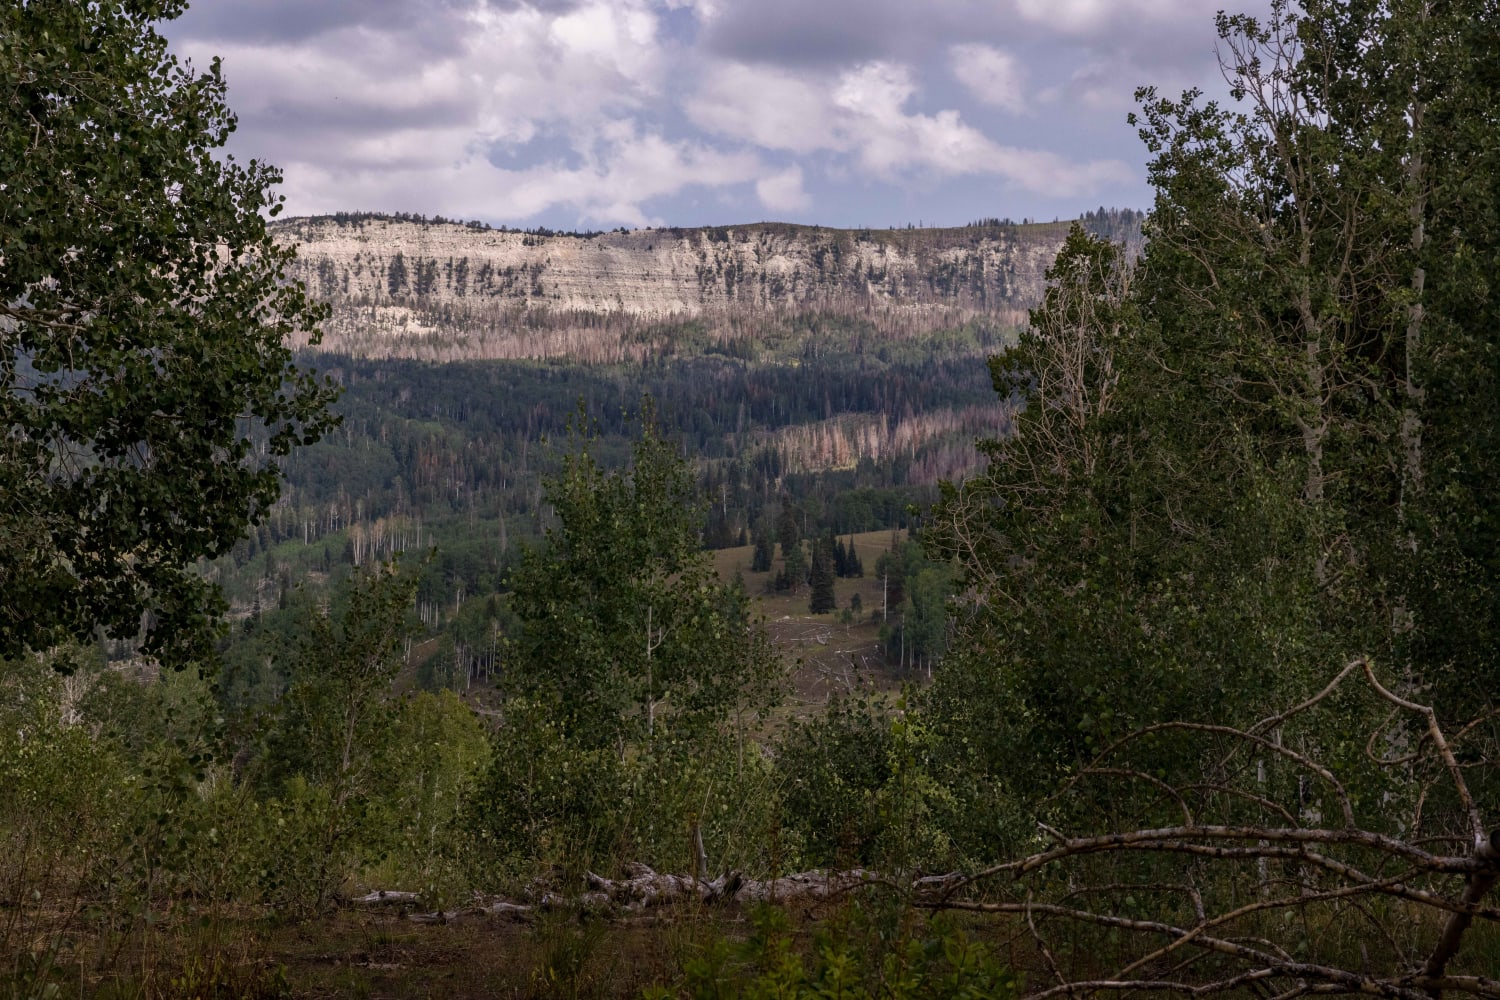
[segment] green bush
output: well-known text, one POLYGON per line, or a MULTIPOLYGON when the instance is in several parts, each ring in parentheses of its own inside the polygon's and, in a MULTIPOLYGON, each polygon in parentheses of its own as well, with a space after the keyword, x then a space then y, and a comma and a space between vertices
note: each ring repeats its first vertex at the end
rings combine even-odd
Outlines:
POLYGON ((800 852, 780 839, 781 806, 776 769, 755 745, 743 747, 729 735, 712 732, 679 736, 663 723, 654 739, 619 749, 582 747, 566 737, 561 726, 535 702, 511 701, 505 726, 496 734, 489 765, 465 809, 465 825, 481 845, 488 879, 556 869, 573 883, 586 871, 613 872, 626 862, 641 862, 663 871, 686 873, 696 871, 695 830, 702 836, 712 874, 731 869, 763 873, 800 858, 800 852))
POLYGON ((614 748, 583 748, 568 741, 561 726, 537 703, 513 698, 507 705, 506 725, 496 734, 488 768, 481 775, 474 797, 465 808, 465 824, 480 843, 481 861, 490 877, 517 874, 538 867, 556 866, 577 875, 610 854, 619 826, 619 805, 625 785, 625 767, 614 748))
POLYGON ((823 715, 791 726, 776 745, 775 763, 781 775, 786 823, 804 845, 811 864, 851 865, 871 862, 883 826, 876 799, 892 776, 891 759, 894 743, 885 705, 865 700, 832 701, 823 715))
POLYGON ((447 905, 459 898, 468 842, 457 822, 489 765, 492 745, 478 716, 450 690, 435 694, 420 692, 400 703, 392 718, 388 738, 378 750, 375 771, 383 776, 383 785, 366 806, 361 834, 381 859, 368 875, 381 888, 420 890, 432 906, 447 905))

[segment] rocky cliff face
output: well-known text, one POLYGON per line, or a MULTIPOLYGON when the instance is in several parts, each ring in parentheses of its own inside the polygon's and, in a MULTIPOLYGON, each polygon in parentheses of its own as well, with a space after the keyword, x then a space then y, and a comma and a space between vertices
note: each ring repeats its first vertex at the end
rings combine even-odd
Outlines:
POLYGON ((544 235, 381 217, 344 216, 288 220, 274 224, 278 239, 301 244, 297 275, 334 309, 325 329, 323 349, 375 357, 403 356, 434 360, 564 356, 586 361, 638 360, 661 353, 673 326, 696 322, 709 343, 755 337, 759 318, 821 313, 868 318, 884 335, 916 336, 985 314, 1007 324, 1018 322, 1042 290, 1044 272, 1067 233, 1068 223, 1017 226, 1006 224, 927 230, 843 230, 775 224, 604 233, 595 235, 544 235))

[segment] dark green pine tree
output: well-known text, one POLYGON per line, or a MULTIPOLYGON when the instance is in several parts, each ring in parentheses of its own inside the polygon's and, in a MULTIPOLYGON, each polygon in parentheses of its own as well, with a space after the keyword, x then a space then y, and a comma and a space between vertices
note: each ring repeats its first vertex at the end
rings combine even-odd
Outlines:
POLYGON ((795 505, 787 495, 782 497, 782 506, 778 523, 779 540, 782 550, 783 557, 788 559, 795 558, 791 553, 800 546, 801 534, 798 522, 798 512, 795 505))
POLYGON ((821 541, 813 547, 812 561, 809 578, 810 586, 809 611, 813 614, 825 614, 836 610, 835 577, 831 549, 821 541))
POLYGON ((777 589, 798 593, 807 582, 809 570, 806 551, 799 541, 788 548, 783 539, 784 560, 782 572, 777 582, 777 589))
POLYGON ((862 578, 864 574, 862 562, 858 554, 852 534, 845 550, 845 559, 843 569, 839 571, 839 576, 847 578, 862 578))
POLYGON ((766 528, 762 528, 756 532, 751 564, 750 568, 752 572, 769 572, 772 568, 774 557, 774 544, 771 533, 766 528))
POLYGON ((388 267, 387 280, 389 294, 393 297, 400 295, 407 290, 408 278, 408 270, 402 253, 398 251, 392 259, 388 267))

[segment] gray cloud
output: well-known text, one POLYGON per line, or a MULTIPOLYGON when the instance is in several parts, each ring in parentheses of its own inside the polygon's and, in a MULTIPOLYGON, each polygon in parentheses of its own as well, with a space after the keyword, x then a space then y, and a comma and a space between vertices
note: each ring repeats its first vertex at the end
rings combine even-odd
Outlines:
POLYGON ((883 0, 761 0, 747 2, 728 3, 704 25, 702 40, 709 53, 739 61, 771 63, 790 66, 828 66, 889 56, 900 48, 914 5, 883 0))
POLYGON ((282 164, 292 212, 378 207, 487 217, 494 221, 693 221, 693 213, 763 209, 827 221, 879 222, 896 205, 913 218, 1045 215, 1072 201, 1144 204, 1140 151, 1122 119, 1135 85, 1213 84, 1211 0, 618 0, 200 0, 165 32, 184 55, 224 55, 232 105, 242 118, 234 152, 282 164))
POLYGON ((310 3, 305 0, 254 0, 250 2, 222 2, 200 3, 192 6, 180 20, 174 33, 186 37, 241 43, 271 43, 310 39, 329 32, 358 27, 379 31, 411 31, 432 23, 434 18, 444 19, 455 5, 454 0, 320 0, 310 3))

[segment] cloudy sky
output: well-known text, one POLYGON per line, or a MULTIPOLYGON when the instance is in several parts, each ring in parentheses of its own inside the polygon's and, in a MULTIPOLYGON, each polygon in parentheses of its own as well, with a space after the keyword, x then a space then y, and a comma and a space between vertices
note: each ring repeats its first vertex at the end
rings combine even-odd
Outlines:
POLYGON ((1148 207, 1143 149, 1126 121, 1135 87, 1150 83, 1169 93, 1217 82, 1212 14, 1224 0, 197 0, 186 16, 164 28, 177 53, 200 64, 221 55, 240 124, 233 152, 267 159, 283 168, 289 212, 305 214, 345 210, 404 211, 556 229, 719 224, 773 219, 839 226, 952 225, 987 216, 1066 218, 1097 205, 1148 207))

